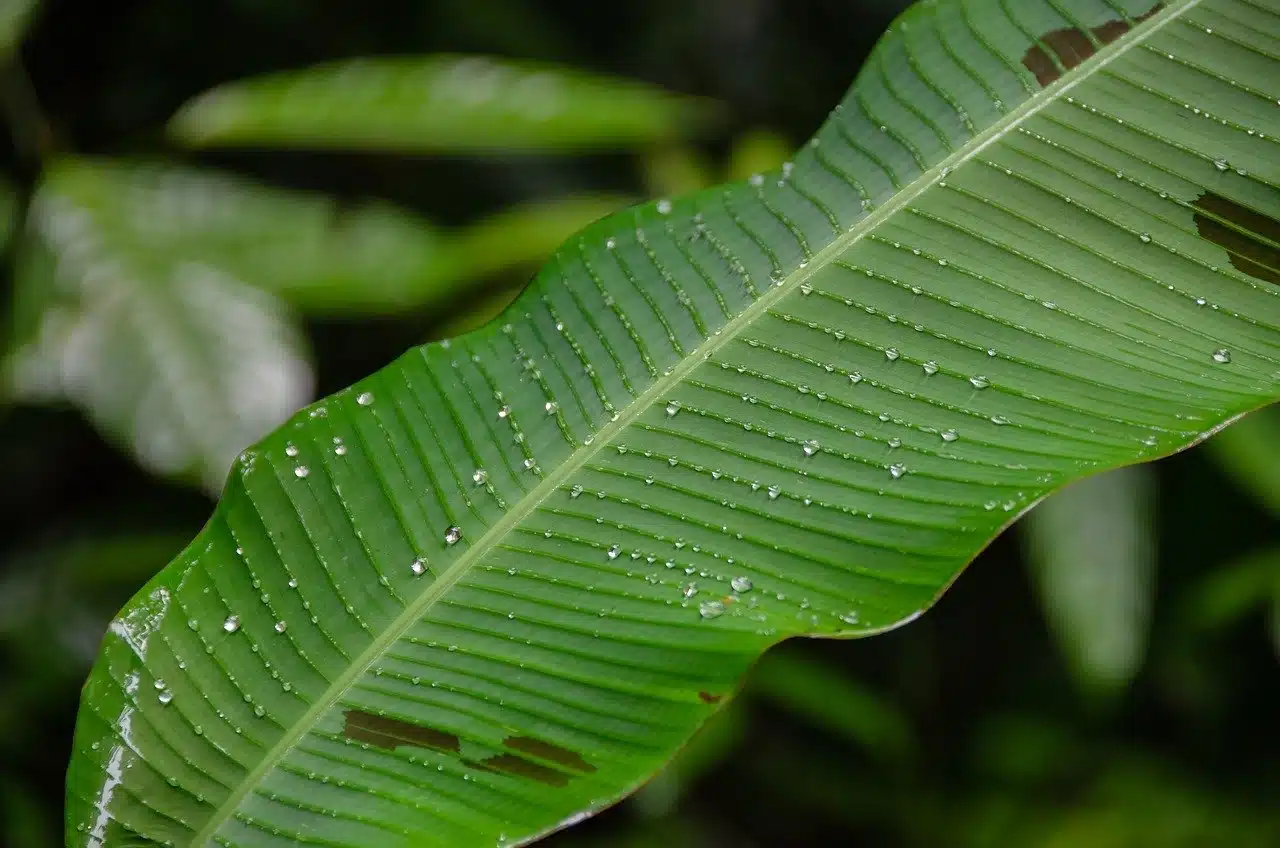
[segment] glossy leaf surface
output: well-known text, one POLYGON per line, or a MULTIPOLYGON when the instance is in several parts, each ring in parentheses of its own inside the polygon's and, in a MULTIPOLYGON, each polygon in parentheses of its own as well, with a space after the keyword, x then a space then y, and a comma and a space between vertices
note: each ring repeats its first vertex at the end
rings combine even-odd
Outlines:
POLYGON ((789 635, 870 635, 916 617, 995 534, 1046 493, 1080 476, 1172 452, 1280 394, 1280 290, 1274 281, 1280 176, 1280 14, 1269 0, 1183 0, 1153 9, 1147 2, 943 0, 914 7, 880 43, 843 105, 792 164, 756 180, 614 215, 571 239, 498 322, 447 343, 427 345, 310 409, 239 458, 214 517, 195 542, 120 613, 85 690, 68 782, 69 845, 384 846, 516 844, 612 803, 653 774, 734 689, 759 652, 789 635))

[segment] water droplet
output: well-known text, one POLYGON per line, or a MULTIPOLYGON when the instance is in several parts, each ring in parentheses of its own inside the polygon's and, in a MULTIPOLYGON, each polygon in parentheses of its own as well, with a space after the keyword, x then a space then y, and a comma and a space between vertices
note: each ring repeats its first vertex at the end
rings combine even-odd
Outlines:
POLYGON ((427 570, 427 563, 425 558, 420 557, 413 560, 410 566, 410 570, 414 576, 422 576, 427 570))
POLYGON ((584 490, 583 486, 579 485, 575 485, 571 487, 569 494, 571 498, 575 499, 581 496, 584 490))
POLYGON ((1139 236, 1140 241, 1145 244, 1149 243, 1153 240, 1149 233, 1143 232, 1139 236))
POLYGON ((265 708, 260 704, 254 706, 253 711, 256 717, 264 717, 266 713, 265 708))
POLYGON ((158 702, 162 705, 166 705, 172 702, 174 696, 171 691, 166 690, 159 693, 157 697, 158 702))
POLYGON ((285 449, 285 452, 288 457, 296 457, 298 454, 298 448, 292 444, 288 444, 285 449))
POLYGON ((459 542, 462 537, 462 532, 461 528, 455 525, 448 528, 445 534, 444 539, 447 545, 451 546, 459 542))
POLYGON ((677 401, 672 400, 665 406, 665 413, 668 418, 676 416, 681 409, 681 404, 677 401))
POLYGON ((906 473, 906 469, 904 465, 899 463, 890 466, 888 470, 893 479, 899 479, 906 473))
POLYGON ((363 392, 358 395, 357 399, 357 403, 362 406, 368 406, 372 404, 374 400, 374 395, 370 392, 363 392))
POLYGON ((1195 299, 1195 304, 1198 306, 1206 306, 1207 301, 1204 297, 1199 297, 1195 299))
POLYGON ((938 259, 938 265, 939 265, 943 267, 947 267, 949 263, 948 264, 948 260, 944 259, 938 259))
POLYGON ((609 560, 614 560, 620 555, 621 549, 619 545, 615 544, 608 549, 607 556, 609 560))
POLYGON ((497 413, 497 417, 501 420, 505 419, 510 415, 511 411, 509 406, 503 405, 505 406, 500 407, 497 413))
POLYGON ((294 470, 295 476, 299 478, 306 478, 309 474, 309 468, 304 465, 298 465, 294 470))
POLYGON ((767 495, 770 500, 776 500, 779 496, 781 492, 780 487, 774 485, 767 488, 767 495))
POLYGON ((699 607, 699 613, 703 619, 713 619, 722 615, 725 611, 725 606, 721 601, 715 600, 703 602, 699 607))
POLYGON ((1215 159, 1213 163, 1215 168, 1220 171, 1226 171, 1229 167, 1229 163, 1224 159, 1215 159))
POLYGON ((925 361, 922 366, 924 373, 928 376, 932 376, 938 372, 939 368, 936 362, 932 361, 925 361))
POLYGON ((806 296, 812 294, 813 288, 810 284, 806 283, 800 286, 800 290, 802 294, 806 296))
POLYGON ((488 479, 488 472, 483 469, 476 469, 472 475, 473 482, 477 485, 482 485, 486 483, 488 479))
POLYGON ((670 200, 666 199, 661 199, 656 203, 656 208, 660 215, 668 215, 672 210, 672 204, 670 200))
POLYGON ((821 450, 821 446, 817 441, 811 440, 807 440, 802 445, 802 450, 806 457, 812 457, 821 450))
POLYGON ((971 377, 969 381, 975 389, 986 389, 990 384, 989 380, 984 376, 976 375, 971 377))
POLYGON ((550 415, 554 414, 559 408, 559 404, 553 401, 549 401, 544 404, 544 408, 547 414, 550 415))
POLYGON ((753 587, 753 582, 747 577, 743 576, 733 577, 730 583, 731 587, 735 592, 744 593, 751 591, 753 587))
POLYGON ((901 447, 902 443, 901 439, 896 437, 891 437, 887 442, 889 448, 894 449, 901 447))
POLYGON ((162 679, 156 679, 153 684, 153 687, 157 690, 162 690, 166 688, 166 682, 162 679))
POLYGON ((1001 426, 1009 424, 1010 422, 1008 418, 1001 415, 991 416, 991 422, 996 425, 1001 426))
POLYGON ((698 591, 696 582, 688 582, 681 587, 681 593, 684 598, 688 599, 693 597, 698 591))
POLYGON ((289 588, 297 588, 298 584, 298 580, 291 578, 287 584, 289 588))
POLYGON ((949 429, 941 432, 941 437, 944 442, 955 442, 958 438, 958 432, 954 429, 949 429))
POLYGON ((280 633, 284 633, 287 628, 287 623, 282 620, 276 622, 275 627, 276 632, 280 633))
POLYGON ((614 250, 617 245, 617 240, 613 237, 609 237, 606 241, 606 248, 610 250, 614 250))
POLYGON ((1218 349, 1212 355, 1213 361, 1219 364, 1226 364, 1231 362, 1231 353, 1226 349, 1218 349))
POLYGON ((894 348, 888 348, 884 351, 887 361, 896 361, 901 356, 898 350, 894 348))
POLYGON ((851 383, 855 385, 863 381, 863 376, 858 372, 854 372, 849 374, 849 379, 851 383))
POLYGON ((224 631, 228 633, 234 633, 240 628, 240 621, 238 615, 230 615, 225 620, 223 624, 224 631))

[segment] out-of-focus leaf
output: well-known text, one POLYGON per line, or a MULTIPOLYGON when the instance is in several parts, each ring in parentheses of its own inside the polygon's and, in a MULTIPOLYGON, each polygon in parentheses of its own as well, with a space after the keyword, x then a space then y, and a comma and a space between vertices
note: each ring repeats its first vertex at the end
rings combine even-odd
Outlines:
POLYGON ((743 180, 777 170, 794 154, 795 146, 776 133, 765 130, 757 130, 744 135, 735 144, 730 154, 724 179, 732 181, 743 180))
POLYGON ((1278 658, 1280 658, 1280 592, 1279 590, 1273 600, 1268 622, 1271 642, 1276 652, 1278 658))
POLYGON ((311 398, 312 378, 304 341, 285 308, 275 298, 228 271, 201 259, 154 249, 189 205, 198 206, 208 198, 169 191, 169 206, 131 205, 140 189, 120 177, 134 172, 91 162, 67 161, 52 167, 35 197, 30 217, 33 242, 17 273, 18 322, 17 345, 7 357, 3 374, 14 397, 30 401, 69 400, 80 406, 111 439, 129 447, 149 471, 200 481, 211 490, 219 489, 236 454, 311 398))
POLYGON ((589 195, 530 202, 513 206, 454 233, 449 239, 457 272, 467 279, 482 278, 507 269, 542 262, 571 235, 593 222, 627 205, 630 201, 626 197, 606 195, 589 195))
POLYGON ((349 208, 324 195, 275 189, 227 175, 170 166, 80 163, 61 168, 73 172, 77 191, 92 193, 92 207, 140 254, 175 265, 197 263, 271 293, 310 313, 385 314, 428 308, 454 298, 473 281, 509 268, 543 261, 568 235, 625 204, 625 198, 610 196, 571 197, 520 205, 457 232, 441 232, 420 218, 389 204, 373 202, 349 208))
POLYGON ((1068 729, 1043 716, 1035 714, 997 714, 980 722, 974 734, 974 760, 979 770, 1013 783, 1034 783, 1053 778, 1072 766, 1081 752, 1076 740, 1068 729))
POLYGON ((17 226, 19 211, 18 197, 11 184, 5 179, 0 176, 0 251, 5 250, 17 226))
POLYGON ((659 197, 686 194, 714 184, 713 169, 697 149, 686 145, 669 145, 658 148, 645 156, 644 163, 644 178, 650 194, 659 197))
POLYGON ((220 86, 193 99, 172 120, 170 130, 181 142, 194 146, 248 146, 391 150, 414 152, 516 152, 606 149, 669 140, 704 128, 718 111, 711 101, 674 94, 647 84, 538 63, 471 56, 362 58, 262 76, 220 86))
POLYGON ((20 848, 57 845, 57 835, 50 826, 50 822, 44 814, 42 799, 23 785, 6 780, 0 787, 0 843, 20 848))
POLYGON ((740 702, 735 702, 706 723, 666 767, 643 787, 633 800, 634 805, 648 817, 654 819, 667 817, 675 810, 681 796, 687 788, 724 760, 727 755, 741 744, 746 732, 746 719, 740 702))
POLYGON ((1210 456, 1215 458, 1220 468, 1234 479, 1240 487, 1254 495, 1260 504, 1280 517, 1280 406, 1273 405, 1257 411, 1241 419, 1206 441, 1210 456))
POLYGON ((1187 591, 1183 599, 1183 622, 1198 631, 1222 629, 1265 605, 1274 597, 1280 597, 1280 548, 1273 548, 1253 553, 1233 562, 1215 567, 1187 591))
POLYGON ((911 728, 902 713, 869 688, 863 686, 839 670, 795 649, 778 649, 765 655, 749 677, 749 691, 782 706, 810 723, 889 759, 901 759, 913 752, 915 744, 911 728))
POLYGON ((1124 688, 1141 666, 1146 651, 1151 606, 1155 588, 1154 485, 1151 469, 1136 465, 1081 480, 1040 504, 1022 525, 1030 562, 1048 622, 1081 685, 1104 691, 1124 688))
POLYGON ((0 0, 0 58, 6 56, 18 45, 39 4, 39 0, 0 0))

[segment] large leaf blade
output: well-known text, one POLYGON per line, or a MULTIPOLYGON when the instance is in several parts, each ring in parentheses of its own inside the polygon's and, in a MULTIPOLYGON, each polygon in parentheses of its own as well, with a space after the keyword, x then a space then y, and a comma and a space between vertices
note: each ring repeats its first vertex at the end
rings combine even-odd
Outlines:
POLYGON ((1229 125, 1168 114, 1163 80, 1147 73, 1152 57, 1189 69, 1228 37, 1204 17, 1253 15, 1264 33, 1270 8, 1225 0, 1182 0, 1139 24, 1147 3, 994 3, 951 1, 919 6, 881 43, 843 106, 792 167, 740 186, 640 208, 593 225, 561 251, 500 323, 445 344, 429 345, 316 407, 242 457, 208 528, 120 616, 87 687, 68 784, 68 842, 97 845, 132 834, 183 844, 480 844, 524 841, 610 802, 652 773, 727 694, 760 650, 788 635, 872 633, 917 616, 993 534, 1051 489, 1086 474, 1178 449, 1280 392, 1280 308, 1267 269, 1267 238, 1239 222, 1277 217, 1276 113, 1238 95, 1276 97, 1274 41, 1229 42, 1241 83, 1211 67, 1196 71, 1194 99, 1221 93, 1229 125), (1215 223, 1261 248, 1262 263, 1235 265, 1243 255, 1215 223))

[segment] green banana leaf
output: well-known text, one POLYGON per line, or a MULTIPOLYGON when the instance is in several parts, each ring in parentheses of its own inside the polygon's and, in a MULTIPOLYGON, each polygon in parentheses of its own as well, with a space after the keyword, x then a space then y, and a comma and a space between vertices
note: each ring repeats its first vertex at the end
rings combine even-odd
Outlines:
POLYGON ((719 116, 716 103, 665 91, 647 84, 532 62, 473 56, 444 55, 425 57, 387 57, 346 60, 305 69, 280 72, 223 85, 202 94, 184 106, 170 122, 170 133, 180 142, 197 147, 279 146, 327 149, 365 149, 436 153, 558 152, 613 148, 669 140, 700 132, 719 116))
POLYGON ((760 652, 791 635, 865 636, 907 623, 924 611, 991 538, 1051 490, 1096 471, 1171 454, 1280 395, 1279 189, 1280 9, 1273 0, 937 0, 911 8, 878 45, 843 104, 790 166, 740 184, 620 212, 573 237, 496 323, 451 341, 427 345, 307 410, 239 457, 209 525, 115 619, 84 691, 67 783, 68 845, 393 846, 521 844, 577 821, 640 786, 729 697, 760 652))

